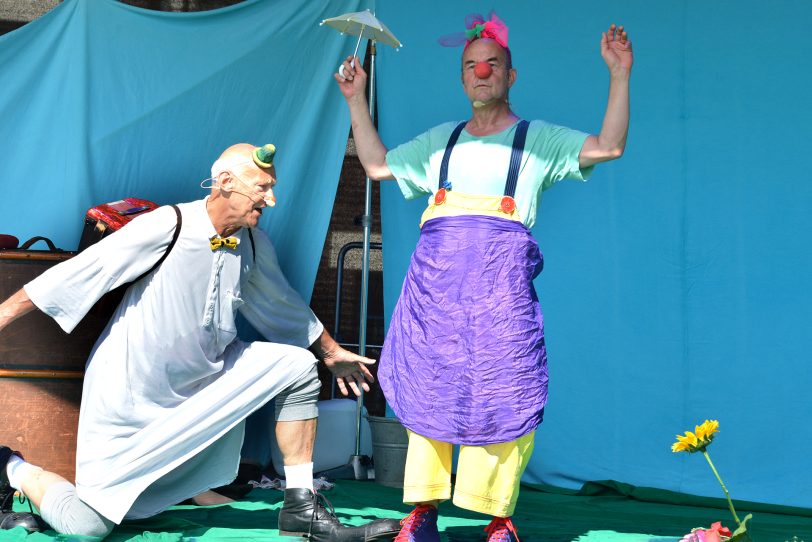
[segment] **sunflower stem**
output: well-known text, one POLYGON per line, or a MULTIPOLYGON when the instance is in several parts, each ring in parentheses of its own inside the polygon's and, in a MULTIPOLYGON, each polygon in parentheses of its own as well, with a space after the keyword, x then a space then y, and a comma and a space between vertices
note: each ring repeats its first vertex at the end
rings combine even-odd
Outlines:
POLYGON ((729 493, 710 457, 706 450, 701 450, 706 459, 709 465, 720 484, 724 492, 728 502, 729 508, 738 526, 741 526, 741 522, 736 513, 729 493))

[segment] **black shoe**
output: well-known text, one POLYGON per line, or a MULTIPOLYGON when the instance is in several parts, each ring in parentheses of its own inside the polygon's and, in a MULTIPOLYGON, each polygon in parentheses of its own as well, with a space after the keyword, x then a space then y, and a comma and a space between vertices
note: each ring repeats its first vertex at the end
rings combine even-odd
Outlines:
POLYGON ((15 489, 10 486, 6 470, 7 465, 12 455, 20 456, 19 452, 15 452, 5 446, 0 446, 0 512, 12 512, 15 489))
POLYGON ((0 513, 0 530, 8 530, 17 527, 22 527, 30 533, 44 531, 48 529, 47 525, 39 516, 33 513, 4 511, 0 513))
POLYGON ((12 455, 16 455, 22 459, 21 454, 5 446, 0 446, 0 530, 6 530, 21 526, 30 532, 37 532, 46 530, 47 526, 38 515, 34 514, 32 509, 32 513, 18 513, 13 511, 13 505, 15 490, 10 484, 8 478, 6 470, 8 462, 12 455))
POLYGON ((367 542, 379 540, 391 540, 400 530, 400 521, 393 519, 380 519, 361 526, 343 526, 336 517, 332 506, 323 495, 305 489, 285 489, 283 506, 279 513, 278 526, 280 535, 303 537, 316 542, 367 542), (325 508, 323 501, 330 510, 325 508))

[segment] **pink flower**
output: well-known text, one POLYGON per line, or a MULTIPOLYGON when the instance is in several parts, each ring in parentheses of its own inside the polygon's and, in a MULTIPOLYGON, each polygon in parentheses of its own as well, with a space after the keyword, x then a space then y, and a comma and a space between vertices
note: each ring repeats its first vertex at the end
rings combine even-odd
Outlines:
POLYGON ((684 536, 679 542, 722 542, 729 539, 732 535, 732 532, 727 528, 722 526, 720 522, 714 522, 709 529, 697 528, 692 530, 692 532, 684 536))
POLYGON ((684 536, 679 542, 704 542, 706 541, 704 529, 695 529, 690 533, 684 536))

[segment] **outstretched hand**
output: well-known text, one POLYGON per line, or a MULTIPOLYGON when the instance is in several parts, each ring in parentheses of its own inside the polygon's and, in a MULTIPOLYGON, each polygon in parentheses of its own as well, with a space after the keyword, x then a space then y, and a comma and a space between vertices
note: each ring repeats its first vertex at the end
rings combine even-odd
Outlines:
POLYGON ((368 393, 370 389, 367 382, 374 382, 374 378, 366 366, 375 364, 375 360, 361 356, 336 346, 336 348, 324 354, 323 359, 325 365, 336 378, 336 382, 340 391, 344 396, 348 396, 348 386, 357 397, 361 395, 361 388, 368 393))
POLYGON ((355 98, 365 96, 366 89, 367 75, 363 68, 359 59, 351 55, 347 57, 334 75, 334 77, 338 84, 341 92, 348 101, 355 98))
POLYGON ((630 70, 632 66, 633 62, 632 44, 623 26, 618 26, 612 23, 607 32, 602 33, 601 46, 601 54, 610 71, 620 68, 630 70))

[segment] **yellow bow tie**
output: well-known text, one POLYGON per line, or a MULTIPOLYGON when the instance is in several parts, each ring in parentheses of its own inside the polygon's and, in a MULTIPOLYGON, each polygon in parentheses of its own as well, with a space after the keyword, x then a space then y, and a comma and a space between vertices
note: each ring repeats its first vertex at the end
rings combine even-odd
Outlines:
POLYGON ((214 251, 222 247, 234 250, 238 246, 238 242, 237 238, 233 237, 222 238, 218 236, 213 236, 215 237, 210 238, 210 242, 211 250, 214 251))

